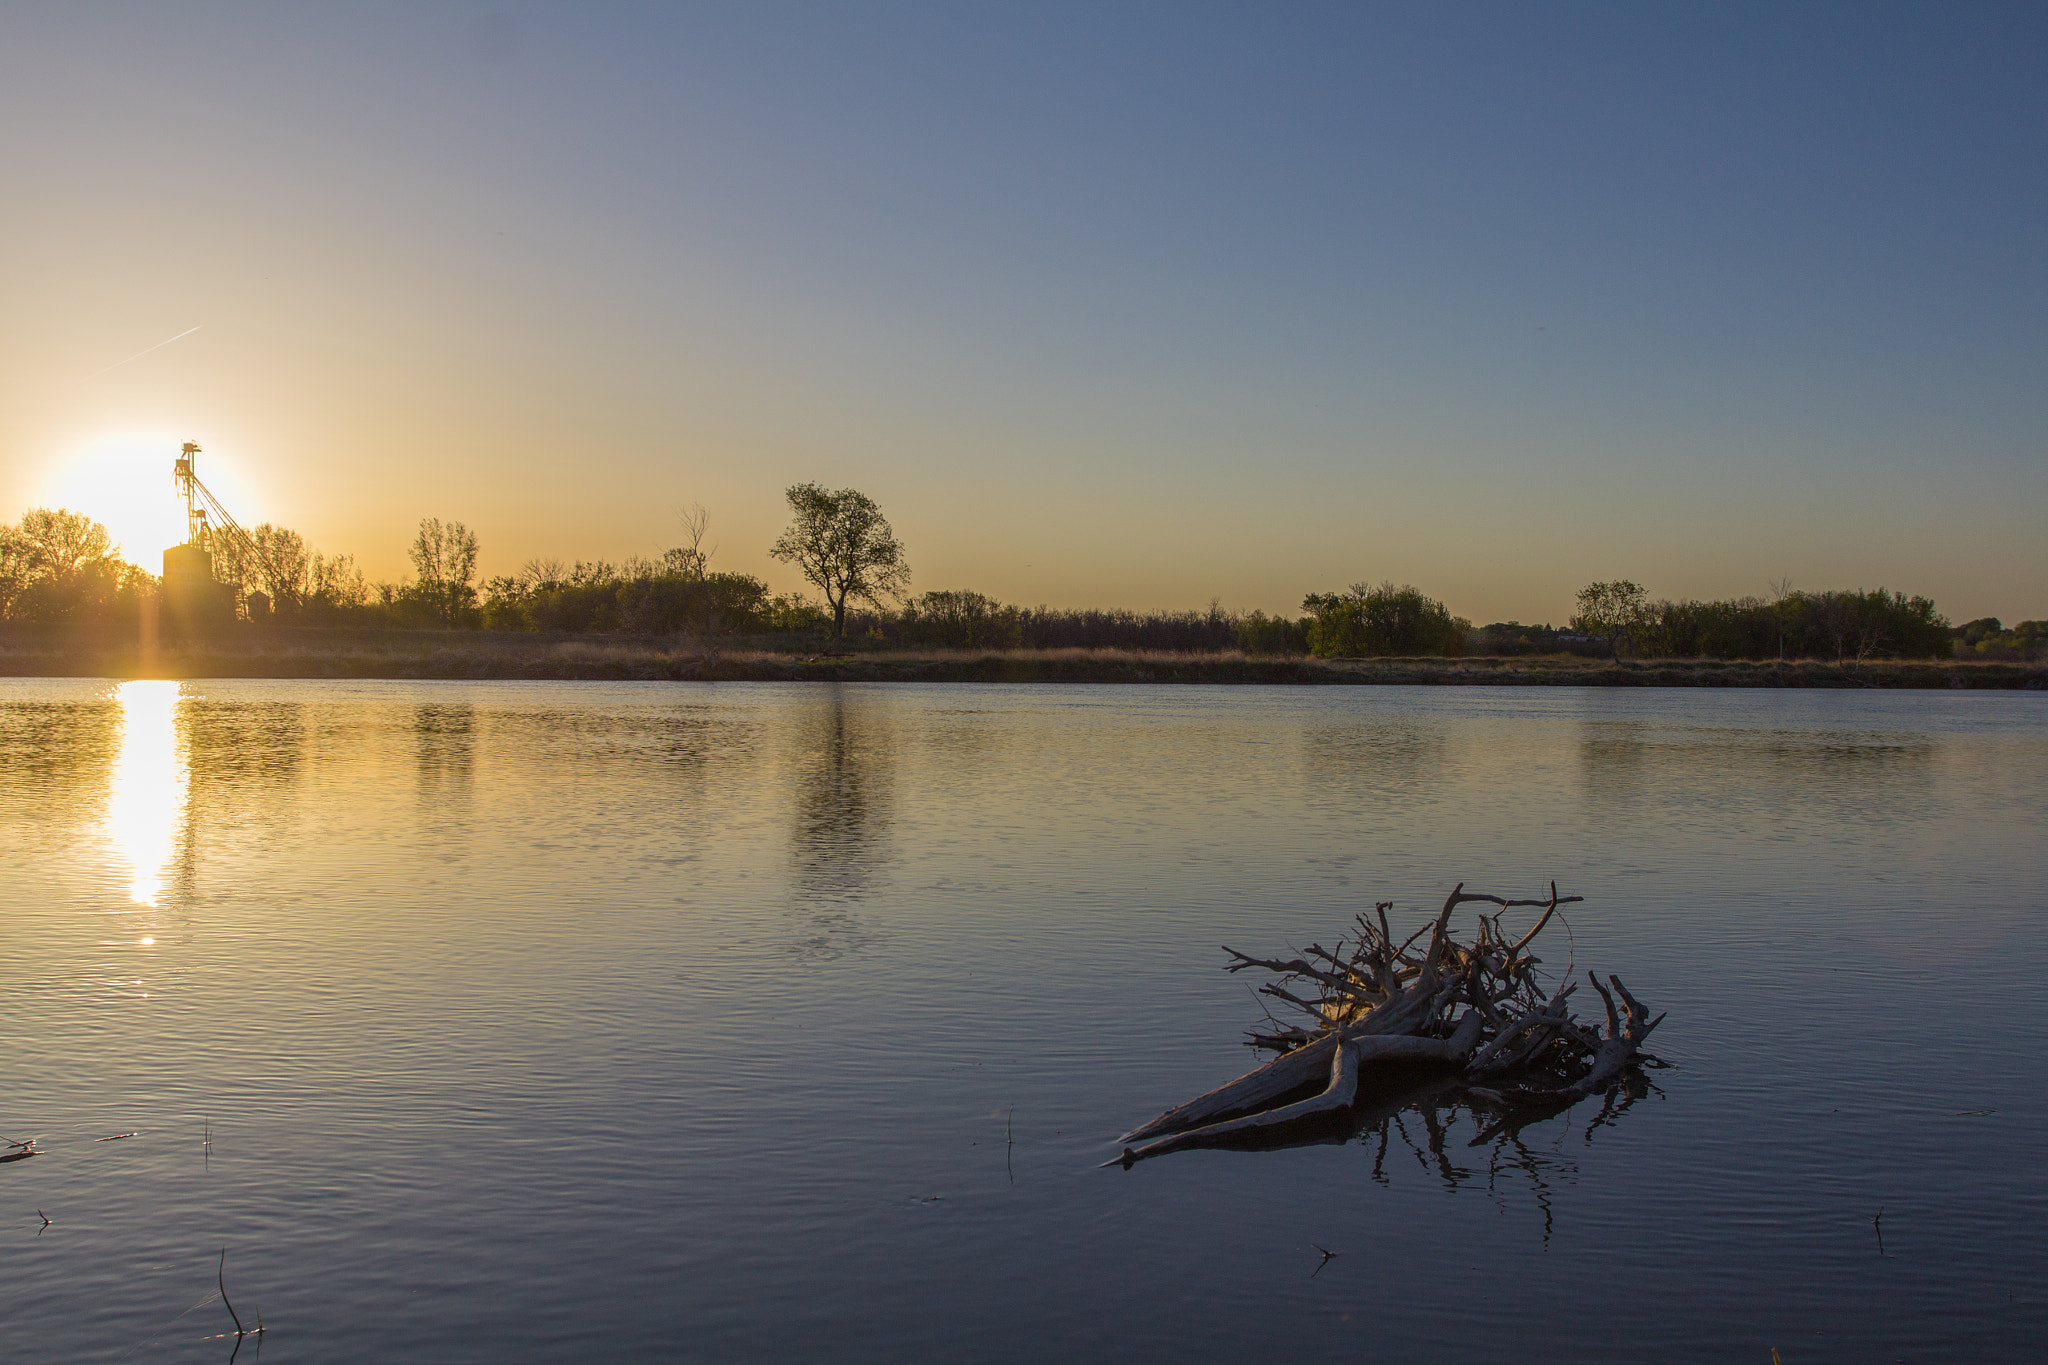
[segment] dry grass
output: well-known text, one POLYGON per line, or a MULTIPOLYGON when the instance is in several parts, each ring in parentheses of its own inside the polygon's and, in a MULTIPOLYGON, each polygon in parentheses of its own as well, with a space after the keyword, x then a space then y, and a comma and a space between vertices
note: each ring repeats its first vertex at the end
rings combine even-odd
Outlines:
POLYGON ((0 676, 706 680, 833 680, 846 681, 1643 686, 2027 689, 2048 688, 2048 663, 1905 661, 1838 664, 1826 661, 1630 660, 1617 665, 1568 655, 1505 658, 1332 660, 1076 648, 1008 651, 878 649, 857 641, 842 652, 829 652, 808 641, 793 649, 735 640, 722 647, 694 639, 522 635, 456 631, 238 629, 216 639, 167 648, 145 661, 131 643, 20 633, 0 634, 0 676))

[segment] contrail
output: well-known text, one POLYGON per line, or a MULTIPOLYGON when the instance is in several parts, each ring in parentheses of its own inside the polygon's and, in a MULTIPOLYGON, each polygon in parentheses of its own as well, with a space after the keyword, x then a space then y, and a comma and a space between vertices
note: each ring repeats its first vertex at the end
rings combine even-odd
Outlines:
POLYGON ((126 358, 91 374, 87 378, 97 377, 176 341, 201 329, 202 324, 189 329, 126 358))

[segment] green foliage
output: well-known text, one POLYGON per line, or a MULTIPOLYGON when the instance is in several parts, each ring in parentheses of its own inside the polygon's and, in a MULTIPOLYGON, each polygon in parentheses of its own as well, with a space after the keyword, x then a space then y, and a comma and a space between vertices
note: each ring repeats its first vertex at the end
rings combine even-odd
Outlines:
POLYGON ((828 490, 814 482, 790 486, 785 492, 794 519, 770 551, 773 558, 795 564, 807 580, 822 591, 833 618, 833 638, 843 638, 847 601, 866 602, 880 609, 885 598, 899 598, 910 580, 906 553, 873 500, 853 489, 828 490))
POLYGON ((1255 610, 1236 618, 1232 627, 1236 645, 1245 654, 1264 655, 1297 655, 1309 652, 1307 623, 1280 616, 1268 617, 1261 611, 1255 610))
POLYGON ((1994 616, 1971 621, 1954 628, 1953 635, 1959 644, 1975 646, 1988 639, 1996 639, 2005 633, 2002 621, 1994 616))
POLYGON ((1310 615, 1305 632, 1309 651, 1319 657, 1430 656, 1457 656, 1463 652, 1466 623, 1452 616, 1444 605, 1406 584, 1398 588, 1390 580, 1372 588, 1360 582, 1341 594, 1312 594, 1304 598, 1303 607, 1310 615))
POLYGON ((1836 658, 1945 658, 1954 655, 1951 627, 1929 598, 1887 592, 1881 587, 1873 591, 1846 591, 1790 594, 1785 601, 1802 636, 1830 647, 1836 658))
POLYGON ((1578 609, 1571 621, 1572 628, 1605 643, 1610 657, 1617 658, 1622 644, 1645 632, 1654 620, 1643 587, 1629 580, 1616 580, 1609 582, 1594 582, 1579 590, 1576 600, 1578 609))
POLYGON ((812 635, 825 633, 833 618, 822 608, 799 593, 779 594, 768 601, 763 611, 761 627, 766 634, 812 635))
POLYGON ((1639 652, 1682 658, 1758 659, 1776 656, 1789 617, 1773 604, 1750 597, 1723 601, 1660 601, 1653 606, 1636 634, 1639 652))
POLYGON ((1955 636, 1930 599, 1880 590, 1789 592, 1770 602, 1756 597, 1719 601, 1661 601, 1647 607, 1630 633, 1633 652, 1679 658, 1767 659, 1830 658, 1840 661, 1882 658, 1947 658, 1955 652, 1955 636))
POLYGON ((1979 618, 1953 630, 1954 646, 1958 655, 1975 658, 2020 660, 2038 657, 2048 650, 2048 624, 2037 620, 2021 622, 2007 630, 1998 618, 1979 618))

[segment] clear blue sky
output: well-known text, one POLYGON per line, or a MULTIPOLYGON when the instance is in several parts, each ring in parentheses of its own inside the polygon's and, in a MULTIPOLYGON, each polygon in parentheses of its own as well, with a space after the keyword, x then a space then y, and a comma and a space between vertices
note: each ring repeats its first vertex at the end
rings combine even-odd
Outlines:
MULTIPOLYGON (((1301 595, 1363 579, 1411 581, 1473 619, 1562 620, 1586 579, 1631 576, 1660 596, 1764 593, 1770 580, 1928 592, 1953 616, 2048 617, 2048 8, 2037 6, 750 5, 11 7, 0 13, 0 512, 52 497, 153 498, 177 440, 196 439, 243 519, 275 519, 394 578, 420 515, 469 521, 497 573, 534 554, 616 557, 673 542, 676 505, 706 503, 721 566, 796 585, 767 555, 791 481, 857 486, 878 498, 911 550, 917 588, 971 587, 1025 603, 1296 608, 1301 595)), ((131 556, 153 564, 157 526, 128 511, 131 556)))

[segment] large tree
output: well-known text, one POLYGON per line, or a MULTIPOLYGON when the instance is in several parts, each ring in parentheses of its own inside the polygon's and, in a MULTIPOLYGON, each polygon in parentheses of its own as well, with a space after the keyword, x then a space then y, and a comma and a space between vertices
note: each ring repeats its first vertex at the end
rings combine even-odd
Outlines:
POLYGON ((273 609, 283 615, 295 615, 304 605, 310 591, 312 552, 299 532, 265 522, 256 526, 251 533, 255 575, 271 599, 273 609))
POLYGON ((1375 587, 1361 581, 1344 594, 1309 594, 1304 600, 1306 636, 1312 653, 1322 657, 1392 656, 1448 656, 1462 652, 1465 632, 1471 624, 1452 616, 1444 604, 1407 585, 1397 587, 1389 580, 1375 587))
POLYGON ((1618 645, 1647 628, 1653 618, 1644 589, 1632 580, 1589 583, 1577 593, 1577 613, 1569 622, 1574 629, 1605 642, 1612 659, 1618 659, 1618 645))
POLYGON ((475 576, 479 547, 476 535, 459 521, 442 522, 437 518, 423 518, 409 554, 419 578, 413 589, 416 598, 445 624, 457 625, 475 604, 475 576))
POLYGON ((843 639, 846 607, 850 598, 881 607, 883 597, 899 597, 910 579, 906 553, 875 501, 854 489, 828 490, 815 483, 802 483, 785 490, 794 518, 770 552, 774 558, 795 564, 808 580, 823 592, 833 615, 833 640, 843 639))
POLYGON ((0 526, 0 618, 36 620, 88 619, 107 611, 117 591, 133 591, 148 582, 148 575, 123 561, 105 526, 82 514, 63 509, 34 508, 25 513, 16 527, 0 526))

